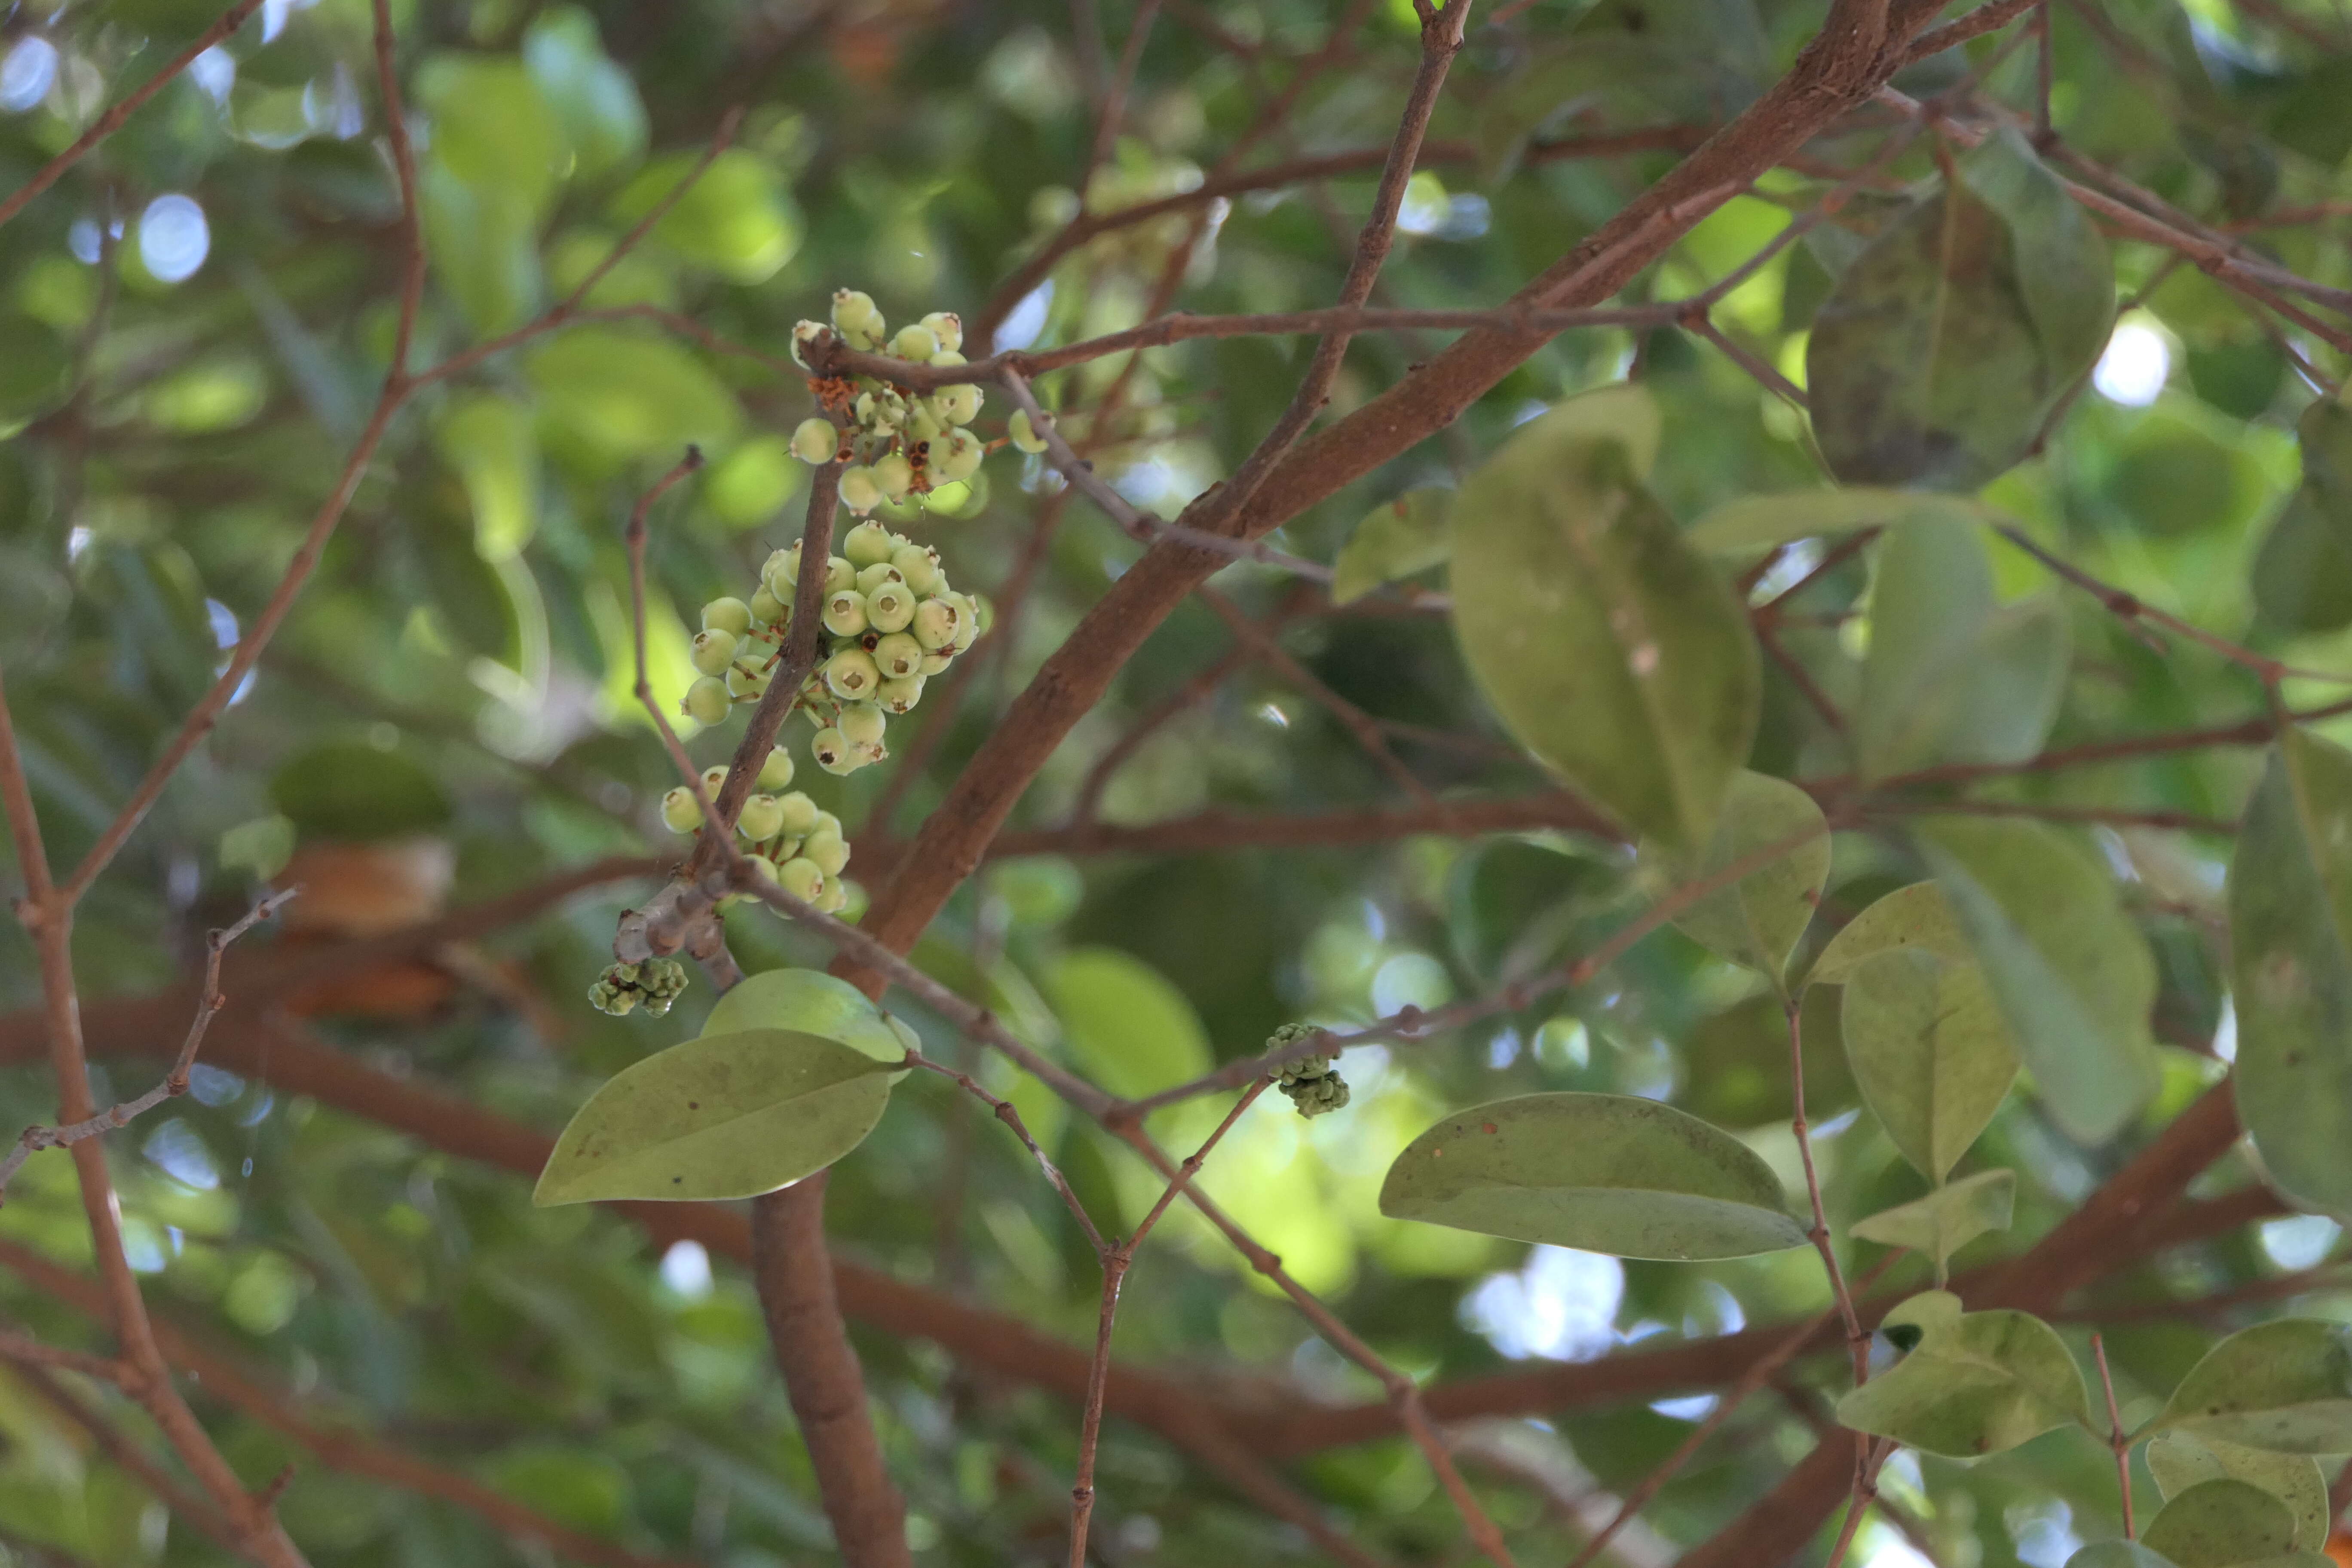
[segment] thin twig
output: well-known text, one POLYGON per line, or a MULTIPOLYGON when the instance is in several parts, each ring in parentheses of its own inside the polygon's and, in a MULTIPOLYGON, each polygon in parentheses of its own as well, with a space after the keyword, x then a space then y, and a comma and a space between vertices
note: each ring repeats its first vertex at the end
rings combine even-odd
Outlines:
POLYGON ((2099 1374, 2110 1426, 2108 1437, 2117 1473, 2124 1534, 2126 1540, 2136 1539, 2128 1437, 2121 1425, 2116 1392, 2101 1333, 2091 1334, 2091 1343, 2099 1374))

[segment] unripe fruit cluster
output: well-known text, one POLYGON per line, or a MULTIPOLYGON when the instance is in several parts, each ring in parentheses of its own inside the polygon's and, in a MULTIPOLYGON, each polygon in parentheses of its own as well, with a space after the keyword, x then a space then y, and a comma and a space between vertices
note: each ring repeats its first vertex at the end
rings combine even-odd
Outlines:
POLYGON ((666 1014, 677 995, 687 988, 688 976, 683 965, 671 959, 653 958, 639 963, 615 963, 607 967, 589 991, 590 1000, 599 1010, 614 1016, 625 1016, 641 1005, 652 1016, 666 1014))
MULTIPOLYGON (((894 505, 926 497, 938 486, 969 480, 977 473, 988 446, 968 428, 981 410, 984 395, 977 384, 955 384, 921 393, 869 377, 816 384, 834 418, 813 416, 795 430, 792 449, 814 467, 840 458, 849 464, 840 475, 839 499, 860 516, 887 501, 894 505)), ((832 299, 831 329, 848 347, 930 367, 963 365, 961 321, 953 312, 934 312, 892 333, 869 295, 844 288, 832 299)), ((824 324, 803 321, 794 329, 794 357, 807 369, 804 347, 827 330, 824 324)))
MULTIPOLYGON (((1310 1118, 1339 1110, 1349 1103, 1350 1089, 1339 1073, 1337 1054, 1310 1056, 1289 1062, 1270 1075, 1282 1093, 1291 1100, 1301 1117, 1310 1118)), ((1267 1048, 1272 1051, 1322 1032, 1315 1025, 1294 1023, 1281 1026, 1267 1041, 1267 1048)))
MULTIPOLYGON (((759 792, 747 796, 738 814, 734 831, 751 867, 801 900, 828 913, 837 912, 848 902, 848 890, 842 879, 851 853, 838 817, 819 808, 805 792, 776 793, 791 783, 794 770, 791 755, 780 747, 772 750, 759 776, 759 792)), ((702 808, 694 790, 681 785, 666 794, 661 807, 664 824, 678 834, 692 833, 703 824, 702 808)), ((728 768, 715 765, 702 774, 703 793, 715 802, 725 781, 728 768)))
MULTIPOLYGON (((884 737, 889 715, 908 713, 919 702, 927 679, 942 671, 982 634, 988 613, 985 602, 951 590, 936 552, 870 520, 850 529, 825 566, 819 661, 794 703, 817 726, 811 751, 824 770, 843 776, 887 757, 884 737)), ((709 727, 724 721, 732 704, 760 700, 781 655, 801 576, 799 543, 772 553, 762 569, 761 588, 747 601, 725 597, 703 606, 703 630, 695 639, 691 657, 699 674, 685 696, 684 712, 709 727)))

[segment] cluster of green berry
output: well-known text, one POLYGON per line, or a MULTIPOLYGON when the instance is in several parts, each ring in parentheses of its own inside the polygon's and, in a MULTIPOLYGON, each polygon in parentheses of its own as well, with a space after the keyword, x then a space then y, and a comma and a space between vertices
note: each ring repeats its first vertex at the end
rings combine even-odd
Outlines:
MULTIPOLYGON (((849 895, 842 878, 851 854, 838 817, 819 808, 804 791, 783 792, 792 781, 795 768, 790 754, 779 746, 772 751, 758 777, 758 792, 747 796, 738 815, 735 830, 751 866, 794 897, 830 914, 845 906, 849 895)), ((682 785, 667 793, 660 810, 665 825, 677 833, 692 833, 703 824, 702 807, 693 790, 682 785)), ((706 769, 701 781, 704 793, 715 802, 728 773, 725 765, 706 769)))
MULTIPOLYGON (((1271 1075, 1281 1092, 1290 1099, 1300 1116, 1309 1118, 1343 1109, 1350 1101, 1350 1089, 1339 1073, 1337 1054, 1312 1056, 1293 1060, 1271 1075)), ((1323 1032, 1315 1025, 1293 1022, 1280 1026, 1268 1039, 1266 1048, 1272 1050, 1323 1032)))
MULTIPOLYGON (((921 697, 927 679, 943 670, 984 631, 989 614, 986 601, 951 590, 936 552, 871 521, 853 527, 826 565, 822 609, 823 656, 795 703, 818 727, 811 749, 820 767, 845 775, 887 756, 883 742, 888 715, 910 712, 921 697)), ((683 711, 706 727, 722 722, 735 702, 755 702, 763 695, 781 654, 801 575, 800 544, 773 552, 761 570, 761 585, 748 602, 727 596, 706 605, 690 658, 699 673, 684 698, 683 711)))
MULTIPOLYGON (((983 405, 982 387, 964 382, 919 393, 871 376, 814 383, 828 413, 804 420, 793 433, 793 451, 814 467, 839 459, 848 464, 839 478, 841 502, 861 517, 885 502, 894 506, 928 497, 935 487, 968 481, 977 473, 989 445, 968 428, 983 405)), ((830 331, 849 347, 935 368, 963 365, 961 321, 954 312, 935 311, 892 334, 870 295, 844 288, 833 297, 830 331)), ((793 357, 807 369, 806 349, 829 328, 805 320, 795 328, 793 357)), ((1025 452, 1044 449, 1024 415, 1016 411, 1012 421, 1012 440, 1025 452)))
POLYGON ((677 997, 688 988, 688 977, 683 965, 673 960, 654 957, 640 963, 614 963, 607 967, 589 991, 590 1001, 600 1011, 614 1016, 625 1016, 641 1005, 650 1016, 665 1016, 677 997))

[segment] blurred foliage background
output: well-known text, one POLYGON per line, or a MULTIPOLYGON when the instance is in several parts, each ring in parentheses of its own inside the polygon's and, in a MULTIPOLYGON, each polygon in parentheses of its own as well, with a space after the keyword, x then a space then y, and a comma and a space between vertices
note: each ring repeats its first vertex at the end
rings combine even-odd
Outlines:
MULTIPOLYGON (((606 1018, 584 990, 618 911, 674 852, 654 813, 675 781, 630 692, 626 568, 619 532, 635 498, 690 441, 709 468, 655 513, 649 604, 656 687, 673 708, 695 612, 798 533, 804 386, 640 321, 547 334, 420 394, 401 415, 262 667, 82 907, 75 960, 92 1016, 167 989, 272 879, 307 892, 247 953, 396 931, 618 856, 641 863, 531 919, 280 999, 276 1028, 547 1132, 616 1068, 692 1032, 705 984, 670 1019, 606 1018)), ((53 861, 78 858, 111 816, 286 571, 365 417, 389 352, 400 250, 362 0, 271 0, 0 235, 0 653, 53 861)), ((1077 208, 1105 65, 1054 5, 408 0, 394 8, 419 150, 430 274, 416 363, 427 365, 530 320, 586 274, 699 154, 721 111, 748 109, 735 145, 591 295, 673 310, 780 355, 842 285, 869 289, 893 319, 979 314, 1000 280, 1077 208)), ((236 1009, 188 1099, 109 1141, 135 1264, 160 1315, 254 1369, 324 1426, 364 1431, 645 1559, 749 1567, 830 1561, 829 1537, 742 1270, 589 1209, 534 1211, 526 1181, 287 1089, 236 1009)), ((957 895, 916 959, 1116 1091, 1142 1093, 1254 1051, 1296 1018, 1340 1024, 1471 994, 1590 944, 1656 892, 1620 845, 1554 830, 1157 852, 1149 834, 1053 852, 1098 759, 1234 646, 1223 622, 1189 604, 1026 794, 1008 856, 957 895)), ((1435 1382, 1630 1352, 1821 1311, 1817 1260, 1805 1253, 1675 1268, 1382 1220, 1377 1180, 1442 1110, 1543 1087, 1658 1095, 1739 1131, 1797 1184, 1776 1011, 1748 975, 1662 932, 1591 985, 1474 1032, 1349 1058, 1355 1100, 1309 1124, 1270 1096, 1235 1129, 1202 1179, 1401 1369, 1435 1382)), ((1990 497, 2089 572, 2302 667, 2352 655, 2352 555, 2294 510, 2294 425, 2343 358, 2176 256, 2117 246, 2126 309, 2093 386, 1990 497)), ((1673 140, 1581 157, 1574 139, 1653 126, 1703 130, 1794 58, 1821 11, 1796 0, 1538 0, 1470 33, 1381 285, 1384 303, 1497 302, 1673 161, 1673 140)), ((2069 0, 2056 6, 2052 110, 2069 145, 2307 278, 2351 285, 2352 19, 2330 0, 2069 0)), ((1169 3, 1086 201, 1104 210, 1192 188, 1240 145, 1239 167, 1384 145, 1416 57, 1410 7, 1169 3)), ((938 1297, 988 1306, 1076 1345, 1097 1310, 1093 1256, 1020 1149, 949 1085, 910 1080, 871 1141, 834 1173, 837 1247, 938 1297)), ((898 759, 849 780, 802 777, 878 877, 1004 706, 1139 548, 1030 458, 993 457, 957 513, 904 526, 997 600, 999 627, 898 759)), ((1693 335, 1572 331, 1534 356, 1455 426, 1293 522, 1278 542, 1328 560, 1360 519, 1406 489, 1451 483, 1517 421, 1632 369, 1667 412, 1654 485, 1685 521, 1723 500, 1819 482, 1804 416, 1693 335)), ((1058 1562, 1075 1413, 1003 1370, 961 1365, 921 1339, 857 1331, 912 1542, 925 1563, 1058 1562)), ((1018 298, 999 344, 1056 343, 1134 323, 1165 279, 1193 312, 1307 309, 1335 293, 1371 169, 1242 195, 1112 232, 1018 298)), ((1100 790, 1098 821, 1139 827, 1204 813, 1323 815, 1402 798, 1348 728, 1286 670, 1244 659, 1159 725, 1100 790)), ((1336 608, 1244 563, 1219 580, 1439 794, 1534 797, 1546 786, 1479 705, 1442 619, 1391 594, 1336 608)), ((1309 344, 1240 337, 1096 362, 1044 384, 1138 504, 1168 514, 1249 451, 1288 397, 1309 344)), ((1118 1326, 1122 1356, 1248 1408, 1379 1397, 1182 1205, 1141 1255, 1118 1326)), ((2115 1528, 2107 1456, 2078 1432, 1974 1467, 1899 1459, 1859 1554, 1882 1567, 2056 1568, 2072 1542, 2115 1528)), ((224 1559, 24 1381, 0 1371, 0 1553, 20 1563, 200 1563, 224 1559)), ((211 0, 29 0, 0 18, 0 187, 12 188, 217 13, 211 0)), ((2293 1275, 2305 1313, 2352 1316, 2336 1230, 2315 1216, 2272 1221, 2148 1260, 2101 1288, 2126 1402, 2161 1393, 2219 1330, 2277 1306, 2194 1303, 2293 1275)), ((1709 1407, 1704 1388, 1572 1405, 1465 1437, 1465 1465, 1529 1561, 1554 1561, 1709 1407)), ((295 1467, 281 1513, 314 1562, 334 1565, 546 1563, 546 1546, 305 1449, 211 1396, 190 1391, 242 1474, 295 1467)), ((2150 1127, 2222 1073, 2229 1045, 2216 923, 2224 836, 2125 825, 2098 831, 2162 962, 2166 1089, 2150 1127)), ((1110 1563, 1308 1561, 1317 1549, 1150 1433, 1114 1420, 1103 1444, 1098 1554, 1110 1563)), ((2062 599, 2073 655, 2045 743, 2065 744, 2257 718, 2259 684, 2190 646, 2158 653, 2082 594, 2062 599)), ((1834 1360, 1801 1363, 1661 1493, 1614 1552, 1649 1568, 1729 1520, 1812 1442, 1834 1360)), ((1422 1456, 1395 1438, 1276 1466, 1368 1549, 1404 1563, 1461 1561, 1457 1526, 1422 1456)), ((1866 110, 1691 232, 1628 292, 1671 299, 1723 276, 1876 145, 1866 110)), ((1980 797, 2230 819, 2259 755, 2243 747, 2016 776, 1980 797)), ((1871 201, 1753 275, 1716 320, 1753 357, 1801 377, 1811 314, 1871 201)), ((1834 1215, 1869 1213, 1919 1191, 1825 1046, 1811 1093, 1834 1215)), ((1968 1168, 2019 1170, 2030 1237, 2122 1161, 2071 1143, 2028 1095, 2006 1107, 1968 1168)), ((1105 1223, 1132 1226, 1159 1183, 1002 1063, 967 1063, 1012 1095, 1105 1223)), ((1780 632, 1792 662, 1849 698, 1869 557, 1831 569, 1780 632)), ((86 1271, 89 1245, 66 1159, 37 1156, 0 1207, 0 1244, 86 1271)), ((0 1122, 49 1118, 30 946, 0 930, 0 1005, 11 1009, 0 1122)), ((1806 781, 1849 767, 1843 738, 1769 668, 1756 767, 1806 781)), ((1822 931, 1919 873, 1893 835, 1840 843, 1822 931)), ((1434 346, 1412 333, 1358 340, 1333 397, 1344 414, 1434 346)), ((96 1331, 33 1274, 0 1267, 7 1316, 66 1344, 96 1331)), ((102 1047, 100 1103, 143 1089, 180 1025, 102 1047)), ((749 969, 827 956, 755 908, 730 916, 749 969)), ((2009 599, 2050 590, 2027 556, 1989 545, 2009 599)), ((1996 67, 1984 91, 2033 100, 2033 50, 1996 67)), ((1898 80, 1915 98, 1956 81, 1960 52, 1898 80)), ((728 735, 687 735, 698 763, 724 761, 728 735)))

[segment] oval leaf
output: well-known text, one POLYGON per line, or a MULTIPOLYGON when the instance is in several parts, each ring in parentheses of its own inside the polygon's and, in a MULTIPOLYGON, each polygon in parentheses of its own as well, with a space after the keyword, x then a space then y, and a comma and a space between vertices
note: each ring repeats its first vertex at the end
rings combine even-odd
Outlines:
POLYGON ((827 1166, 856 1147, 878 1121, 889 1096, 889 1069, 870 1057, 835 1041, 792 1030, 755 1029, 689 1040, 635 1063, 604 1084, 574 1116, 549 1157, 532 1199, 540 1206, 603 1200, 725 1200, 769 1193, 827 1166))
POLYGON ((2239 1047, 2234 1091, 2242 1123, 2252 1136, 2272 1185, 2305 1203, 2340 1214, 2352 1212, 2352 753, 2296 730, 2284 733, 2247 812, 2231 864, 2227 889, 2239 1047))
POLYGON ((1453 542, 1448 520, 1454 493, 1439 487, 1412 489, 1368 511, 1334 561, 1330 595, 1334 604, 1346 604, 1387 583, 1408 577, 1449 560, 1453 542))
POLYGON ((2020 135, 2004 129, 1960 163, 1958 178, 1889 225, 1854 258, 1814 318, 1806 358, 1813 430, 1830 470, 1843 481, 1973 491, 2024 457, 2050 408, 2093 364, 2106 337, 2114 309, 2112 262, 2104 241, 2020 135))
POLYGON ((1686 537, 1700 549, 1714 552, 1752 551, 1810 538, 1934 519, 1986 521, 2006 521, 2006 513, 1962 498, 1932 495, 1902 489, 1859 485, 1848 487, 1741 497, 1710 510, 1687 530, 1686 537))
POLYGON ((2017 1051, 1980 969, 1974 963, 1955 963, 1929 952, 1915 948, 1874 953, 1854 968, 1844 984, 1841 1026, 1843 1043, 1863 1098, 1906 1160, 1938 1184, 1983 1131, 2006 1097, 2020 1065, 2017 1051))
POLYGON ((1850 1428, 1888 1437, 1927 1452, 1964 1458, 2004 1451, 2071 1420, 2088 1425, 2088 1396, 2077 1367, 2053 1329, 2028 1312, 1994 1310, 1925 1320, 1922 1341, 1896 1365, 1844 1395, 1837 1404, 1837 1419, 1850 1428))
POLYGON ((2233 1479, 2256 1485, 2285 1503, 2295 1521, 2294 1545, 2318 1547, 2327 1541, 2331 1518, 2326 1479, 2317 1461, 2308 1456, 2280 1454, 2201 1436, 2182 1428, 2159 1433, 2145 1447, 2145 1458, 2163 1494, 2169 1499, 2200 1483, 2219 1479, 2233 1479))
POLYGON ((2294 1546, 2296 1529, 2293 1515, 2284 1500, 2249 1481, 2226 1477, 2198 1482, 2170 1498, 2143 1532, 2146 1545, 2181 1568, 2226 1568, 2289 1552, 2294 1546))
POLYGON ((1439 1123, 1413 1141, 1391 1166, 1381 1194, 1381 1213, 1487 1234, 1632 1258, 1676 1260, 1739 1257, 1803 1245, 1807 1234, 1783 1208, 1780 1182, 1761 1158, 1728 1134, 1679 1110, 1647 1100, 1605 1094, 1558 1093, 1529 1096, 1470 1109, 1439 1123))
POLYGON ((794 1030, 844 1044, 877 1060, 898 1066, 919 1042, 910 1041, 902 1028, 855 985, 829 973, 810 969, 782 968, 750 975, 721 995, 706 1019, 700 1034, 709 1037, 759 1029, 794 1030))
POLYGON ((1932 881, 1913 884, 1881 897, 1841 930, 1821 952, 1807 976, 1806 984, 1843 984, 1864 960, 1881 952, 1915 948, 1959 963, 1972 962, 1974 954, 1941 888, 1932 881))
POLYGON ((1811 795, 1793 784, 1744 769, 1735 775, 1704 855, 1687 858, 1649 847, 1678 885, 1719 874, 1736 862, 1811 833, 1787 852, 1687 909, 1674 923, 1687 935, 1726 957, 1760 971, 1779 984, 1790 957, 1813 916, 1829 874, 1832 844, 1825 817, 1811 795))
POLYGON ((1977 1237, 2009 1228, 2012 1221, 2015 1187, 2015 1172, 2002 1169, 1982 1173, 1938 1189, 1916 1201, 1887 1209, 1853 1223, 1849 1231, 1855 1238, 1916 1251, 1942 1263, 1977 1237))
POLYGON ((2158 985, 2155 961, 2103 866, 2057 830, 2029 821, 1947 818, 1919 830, 1919 840, 1982 967, 2037 1088, 2061 1127, 2082 1142, 2100 1142, 2118 1131, 2156 1092, 2158 1071, 2148 1022, 2158 985))
POLYGON ((1570 400, 1519 431, 1462 487, 1454 508, 1453 599, 1455 631, 1480 688, 1522 746, 1622 822, 1679 850, 1706 844, 1730 779, 1747 757, 1758 721, 1761 689, 1757 645, 1739 599, 1642 485, 1657 418, 1644 394, 1615 389, 1570 400))
POLYGON ((2257 1325, 2222 1340, 2184 1376, 2158 1420, 2158 1426, 2187 1428, 2199 1436, 2281 1453, 2336 1454, 2352 1450, 2352 1326, 2313 1320, 2288 1320, 2257 1325))

